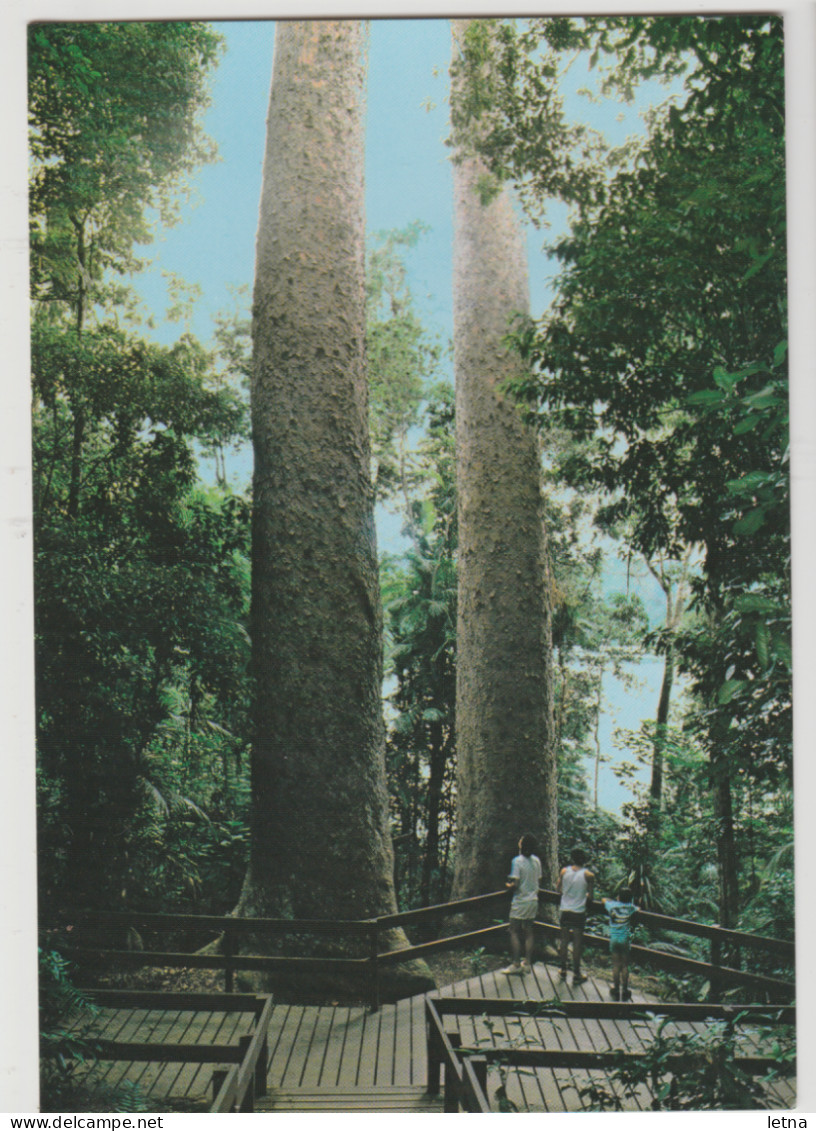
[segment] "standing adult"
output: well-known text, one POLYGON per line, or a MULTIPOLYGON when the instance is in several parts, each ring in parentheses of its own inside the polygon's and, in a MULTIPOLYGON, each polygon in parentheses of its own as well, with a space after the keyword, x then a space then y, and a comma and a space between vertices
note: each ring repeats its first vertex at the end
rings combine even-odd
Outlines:
POLYGON ((579 985, 587 980, 580 970, 587 905, 593 898, 595 875, 586 868, 586 854, 581 848, 575 847, 572 852, 570 864, 561 870, 557 885, 557 892, 561 895, 560 908, 560 924, 561 930, 560 943, 561 977, 566 979, 568 970, 568 950, 571 938, 573 948, 573 985, 579 985))
POLYGON ((518 842, 519 854, 513 858, 506 886, 513 894, 510 910, 509 925, 513 962, 502 972, 509 974, 530 972, 531 967, 534 937, 533 926, 538 910, 538 893, 542 872, 541 862, 537 854, 538 848, 535 838, 530 835, 523 835, 518 842), (522 959, 522 946, 525 954, 522 959))

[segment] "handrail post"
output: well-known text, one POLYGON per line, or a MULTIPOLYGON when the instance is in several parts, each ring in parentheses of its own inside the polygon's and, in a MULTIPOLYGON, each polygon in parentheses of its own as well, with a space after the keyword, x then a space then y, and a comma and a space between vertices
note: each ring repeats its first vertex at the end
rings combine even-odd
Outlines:
POLYGON ((212 1103, 214 1104, 228 1075, 228 1070, 222 1069, 215 1069, 212 1074, 211 1082, 212 1098, 212 1103))
POLYGON ((441 1042, 437 1026, 430 1005, 430 1001, 426 997, 425 1010, 426 1040, 427 1079, 427 1095, 439 1095, 440 1085, 442 1054, 441 1042))
MULTIPOLYGON (((458 1077, 454 1064, 446 1062, 445 1067, 443 1112, 448 1113, 454 1113, 459 1111, 461 1095, 461 1081, 458 1077)), ((460 1034, 458 1030, 448 1033, 448 1039, 453 1050, 459 1049, 462 1043, 460 1034)))
POLYGON ((229 926, 225 926, 224 933, 224 950, 225 992, 232 993, 234 988, 234 968, 231 960, 235 952, 234 936, 229 926))
POLYGON ((255 1095, 258 1097, 266 1096, 268 1092, 267 1079, 268 1037, 266 1034, 262 1041, 255 1070, 255 1083, 254 1081, 255 1095))
POLYGON ((710 960, 712 969, 709 981, 709 1001, 715 1002, 719 1000, 720 996, 720 980, 717 973, 721 965, 721 946, 719 938, 712 936, 710 947, 710 960))
POLYGON ((473 1055, 466 1060, 472 1069, 477 1082, 485 1098, 487 1098, 487 1058, 483 1055, 473 1055))
POLYGON ((379 948, 379 930, 378 921, 374 919, 369 929, 369 941, 370 959, 372 967, 370 1008, 372 1012, 378 1012, 380 1001, 379 968, 378 952, 379 948))
MULTIPOLYGON (((240 1099, 239 1111, 243 1113, 250 1113, 254 1112, 255 1087, 256 1083, 256 1074, 254 1071, 251 1077, 247 1084, 244 1096, 240 1099)), ((243 1063, 247 1055, 248 1050, 254 1037, 250 1034, 239 1037, 238 1043, 241 1056, 241 1063, 243 1063)))

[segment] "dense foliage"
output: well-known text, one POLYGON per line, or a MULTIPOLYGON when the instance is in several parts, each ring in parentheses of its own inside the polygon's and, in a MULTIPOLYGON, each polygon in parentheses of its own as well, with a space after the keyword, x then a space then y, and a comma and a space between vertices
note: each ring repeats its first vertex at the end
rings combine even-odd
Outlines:
MULTIPOLYGON (((750 795, 752 813, 772 814, 791 776, 789 545, 786 358, 784 117, 781 20, 763 16, 532 21, 522 32, 506 27, 497 102, 503 114, 484 146, 495 169, 522 182, 527 202, 540 216, 554 198, 573 203, 571 230, 550 248, 561 265, 556 300, 541 321, 522 330, 518 341, 535 369, 534 381, 518 389, 546 437, 555 428, 573 438, 553 451, 556 476, 575 491, 601 493, 598 523, 624 537, 630 553, 680 562, 694 549, 691 619, 677 626, 671 649, 694 694, 685 725, 706 752, 720 880, 719 921, 732 924, 753 896, 753 880, 738 863, 751 821, 741 804, 750 795), (687 73, 683 92, 651 117, 646 139, 609 155, 606 170, 596 160, 600 143, 566 121, 553 81, 568 54, 591 51, 590 66, 603 66, 603 87, 628 97, 645 78, 687 73)), ((653 836, 641 846, 655 862, 662 854, 662 843, 653 836)), ((475 39, 469 65, 479 66, 480 42, 475 39)))
POLYGON ((238 372, 188 334, 166 347, 144 337, 130 292, 114 278, 139 269, 133 244, 151 239, 151 215, 169 217, 185 174, 213 151, 198 122, 219 40, 204 24, 33 25, 30 34, 33 412, 36 677, 41 893, 44 910, 63 905, 195 904, 209 867, 209 898, 226 910, 242 855, 242 814, 246 801, 240 760, 247 733, 246 635, 248 507, 245 499, 199 485, 195 445, 213 447, 241 437, 246 426, 238 372))
MULTIPOLYGON (((609 1078, 613 1084, 592 1081, 580 1089, 582 1097, 589 1101, 589 1111, 624 1110, 624 1100, 631 1100, 647 1089, 651 1097, 650 1109, 664 1111, 697 1111, 744 1110, 768 1106, 769 1102, 759 1079, 751 1075, 740 1061, 740 1028, 737 1016, 724 1021, 710 1022, 699 1030, 680 1033, 668 1018, 658 1016, 655 1034, 642 1053, 633 1056, 622 1051, 618 1053, 609 1078)), ((751 1026, 752 1033, 771 1039, 771 1048, 778 1067, 770 1071, 767 1078, 773 1079, 777 1071, 784 1071, 785 1062, 791 1057, 791 1034, 782 1027, 774 1027, 772 1014, 764 1026, 751 1026)))

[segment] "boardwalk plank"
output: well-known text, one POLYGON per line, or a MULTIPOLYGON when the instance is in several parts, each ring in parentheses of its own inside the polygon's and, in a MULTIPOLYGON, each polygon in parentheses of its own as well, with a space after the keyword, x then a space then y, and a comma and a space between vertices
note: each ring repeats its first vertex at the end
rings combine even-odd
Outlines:
MULTIPOLYGON (((581 1047, 577 1034, 575 1023, 565 1018, 540 1018, 537 1023, 541 1046, 546 1048, 556 1046, 563 1049, 577 1049, 581 1047)), ((565 1110, 580 1110, 584 1105, 580 1099, 575 1074, 569 1069, 540 1069, 537 1074, 550 1090, 555 1089, 565 1110)), ((541 985, 541 980, 545 979, 544 987, 540 994, 546 1000, 555 997, 564 997, 563 992, 565 983, 560 979, 556 980, 554 970, 540 964, 534 968, 532 976, 537 987, 541 985)))
POLYGON ((317 1047, 314 1040, 314 1036, 321 1011, 319 1006, 305 1006, 303 1010, 300 1026, 291 1050, 291 1056, 289 1064, 283 1078, 283 1084, 296 1087, 301 1087, 310 1055, 317 1047))
POLYGON ((394 1061, 394 1045, 396 1034, 396 1024, 395 1007, 392 1003, 381 1007, 379 1011, 379 1026, 377 1042, 377 1058, 374 1082, 379 1087, 387 1087, 393 1085, 394 1061))
POLYGON ((368 1013, 365 1008, 357 1006, 348 1008, 345 1019, 341 1019, 342 1031, 342 1042, 335 1080, 337 1088, 355 1086, 359 1078, 364 1035, 368 1013))
MULTIPOLYGON (((178 1083, 184 1069, 184 1065, 171 1063, 166 1066, 164 1079, 161 1092, 159 1088, 159 1081, 154 1085, 153 1092, 157 1095, 162 1094, 171 1098, 178 1094, 178 1083)), ((195 1013, 182 1013, 180 1017, 179 1023, 173 1032, 173 1040, 179 1044, 189 1042, 194 1044, 192 1034, 198 1030, 195 1013)))
POLYGON ((343 1023, 348 1014, 348 1007, 335 1005, 328 1008, 329 1016, 324 1043, 323 1054, 320 1060, 318 1079, 318 1087, 335 1086, 345 1035, 345 1028, 343 1023))
POLYGON ((392 1077, 391 1082, 393 1086, 409 1086, 413 1083, 412 1078, 412 1069, 413 1059, 417 1051, 414 1044, 413 1014, 410 997, 394 1003, 394 1037, 392 1077))
MULTIPOLYGON (((517 1104, 520 1111, 532 1111, 552 1108, 555 1103, 562 1104, 561 1097, 554 1092, 549 1094, 549 1081, 542 1073, 528 1069, 506 1068, 504 1084, 508 1100, 517 1104)), ((497 972, 488 978, 495 988, 493 996, 506 999, 530 997, 534 986, 532 975, 508 975, 497 972)), ((530 1047, 530 1042, 541 1043, 535 1019, 520 1017, 503 1019, 507 1037, 505 1042, 499 1041, 499 1045, 506 1043, 513 1047, 530 1047)), ((494 1023, 501 1019, 492 1019, 494 1023)))
POLYGON ((267 1065, 268 1080, 272 1081, 274 1073, 273 1063, 281 1048, 281 1040, 291 1006, 285 1004, 273 1006, 268 1036, 267 1065))
POLYGON ((381 1013, 378 1011, 373 1013, 365 1013, 363 1020, 363 1028, 361 1036, 360 1057, 358 1062, 355 1086, 373 1087, 376 1083, 379 1061, 378 1050, 381 1021, 381 1013))
MULTIPOLYGON (((149 1095, 168 1097, 175 1095, 175 1086, 183 1068, 183 1064, 171 1062, 161 1066, 161 1070, 157 1073, 148 1090, 149 1095)), ((166 1035, 166 1042, 179 1044, 184 1043, 193 1020, 193 1015, 178 1013, 176 1022, 166 1035)))
MULTIPOLYGON (((612 1038, 618 1036, 618 1031, 608 1024, 592 1019, 580 1019, 573 1022, 577 1047, 602 1052, 621 1047, 623 1042, 612 1038)), ((577 987, 571 986, 572 1000, 600 1001, 608 1000, 608 988, 606 983, 594 976, 590 976, 588 981, 577 987)), ((611 1077, 607 1072, 592 1073, 583 1072, 575 1074, 577 1088, 581 1088, 592 1082, 602 1084, 613 1092, 617 1091, 611 1077)), ((633 1095, 626 1106, 638 1110, 649 1107, 648 1097, 633 1095)), ((631 1048, 631 1038, 624 1043, 631 1048)))
POLYGON ((323 1007, 316 1011, 315 1022, 311 1034, 309 1047, 306 1051, 298 1082, 298 1087, 304 1089, 319 1087, 323 1083, 322 1076, 331 1034, 334 1015, 334 1007, 323 1007))
MULTIPOLYGON (((176 1094, 184 1098, 200 1097, 206 1095, 215 1065, 211 1064, 185 1064, 176 1082, 176 1094)), ((200 1045, 228 1043, 234 1029, 234 1015, 213 1012, 207 1015, 207 1021, 195 1032, 195 1043, 200 1045)))
POLYGON ((318 1089, 311 1092, 300 1090, 293 1092, 277 1091, 256 1105, 256 1112, 275 1111, 298 1112, 318 1114, 325 1113, 371 1113, 382 1112, 405 1113, 442 1113, 442 1099, 428 1096, 422 1087, 393 1086, 395 1087, 378 1089, 376 1093, 360 1089, 338 1089, 334 1088, 318 1089))
POLYGON ((270 1085, 277 1088, 281 1087, 293 1056, 297 1036, 303 1021, 305 1007, 296 1005, 288 1005, 286 1009, 286 1013, 281 1025, 274 1053, 271 1059, 268 1077, 270 1085))
POLYGON ((411 999, 412 1005, 412 1041, 413 1053, 411 1063, 411 1085, 423 1085, 427 1084, 427 1063, 425 1017, 424 999, 419 995, 411 999))

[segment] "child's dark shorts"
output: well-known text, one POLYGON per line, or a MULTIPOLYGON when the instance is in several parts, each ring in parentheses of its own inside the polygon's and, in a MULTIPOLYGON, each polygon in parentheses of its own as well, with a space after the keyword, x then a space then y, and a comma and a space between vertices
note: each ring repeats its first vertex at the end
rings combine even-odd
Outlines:
POLYGON ((618 954, 627 957, 630 953, 630 941, 614 941, 610 940, 610 954, 618 954))
POLYGON ((585 925, 586 913, 566 910, 560 910, 560 926, 583 931, 585 925))

